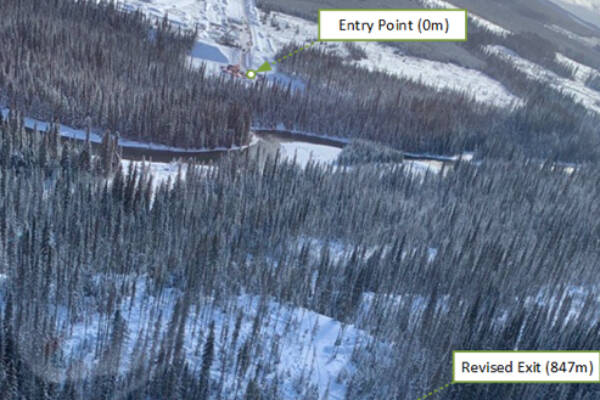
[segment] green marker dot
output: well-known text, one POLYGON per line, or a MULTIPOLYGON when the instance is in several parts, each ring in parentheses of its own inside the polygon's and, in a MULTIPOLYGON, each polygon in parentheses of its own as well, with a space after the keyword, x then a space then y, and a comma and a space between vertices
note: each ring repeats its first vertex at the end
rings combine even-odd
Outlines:
POLYGON ((246 77, 249 79, 255 79, 257 75, 256 71, 254 70, 248 70, 246 73, 246 77))

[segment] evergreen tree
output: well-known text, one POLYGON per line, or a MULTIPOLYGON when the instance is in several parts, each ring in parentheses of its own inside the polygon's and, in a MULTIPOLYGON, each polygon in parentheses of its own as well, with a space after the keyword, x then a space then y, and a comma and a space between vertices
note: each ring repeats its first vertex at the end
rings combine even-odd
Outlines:
POLYGON ((200 393, 199 399, 204 400, 208 399, 210 394, 210 370, 213 362, 214 354, 214 342, 215 338, 214 327, 214 321, 212 321, 209 326, 209 333, 207 339, 205 343, 203 352, 202 357, 202 363, 200 373, 199 387, 200 393))

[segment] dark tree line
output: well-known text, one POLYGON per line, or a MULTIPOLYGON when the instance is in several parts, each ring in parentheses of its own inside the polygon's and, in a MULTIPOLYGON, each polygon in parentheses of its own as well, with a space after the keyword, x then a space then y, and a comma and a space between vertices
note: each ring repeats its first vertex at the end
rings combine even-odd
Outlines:
POLYGON ((347 166, 359 164, 378 163, 401 163, 404 159, 404 154, 397 150, 391 149, 384 145, 373 142, 361 140, 355 140, 343 148, 337 159, 338 164, 347 166))

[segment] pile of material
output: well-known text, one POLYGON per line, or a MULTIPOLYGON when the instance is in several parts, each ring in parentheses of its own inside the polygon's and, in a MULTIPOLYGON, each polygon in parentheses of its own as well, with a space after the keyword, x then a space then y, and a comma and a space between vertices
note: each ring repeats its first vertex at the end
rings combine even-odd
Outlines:
POLYGON ((244 75, 239 64, 234 65, 230 64, 229 65, 220 67, 222 68, 220 69, 225 73, 229 74, 237 78, 241 78, 245 76, 244 75))

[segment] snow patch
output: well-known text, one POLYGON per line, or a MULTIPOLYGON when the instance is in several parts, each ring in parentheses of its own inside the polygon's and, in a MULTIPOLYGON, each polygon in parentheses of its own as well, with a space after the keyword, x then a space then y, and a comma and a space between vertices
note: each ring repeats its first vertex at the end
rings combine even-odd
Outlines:
POLYGON ((297 141, 290 142, 280 142, 281 155, 285 158, 290 160, 295 159, 295 162, 302 167, 304 167, 311 161, 321 164, 333 164, 337 159, 342 149, 336 147, 297 141))
POLYGON ((229 61, 226 57, 221 51, 218 47, 199 41, 197 41, 192 49, 190 56, 193 58, 198 58, 206 60, 213 61, 217 63, 229 63, 229 61))
POLYGON ((406 166, 406 169, 410 174, 421 177, 427 174, 440 174, 444 166, 444 163, 440 161, 428 160, 406 160, 402 163, 406 166))
POLYGON ((121 165, 125 174, 133 163, 133 168, 137 169, 139 173, 145 172, 152 175, 152 185, 154 190, 159 186, 167 182, 175 182, 179 173, 182 178, 185 178, 185 174, 187 170, 187 165, 185 164, 174 162, 169 163, 136 161, 126 160, 121 160, 121 165))

